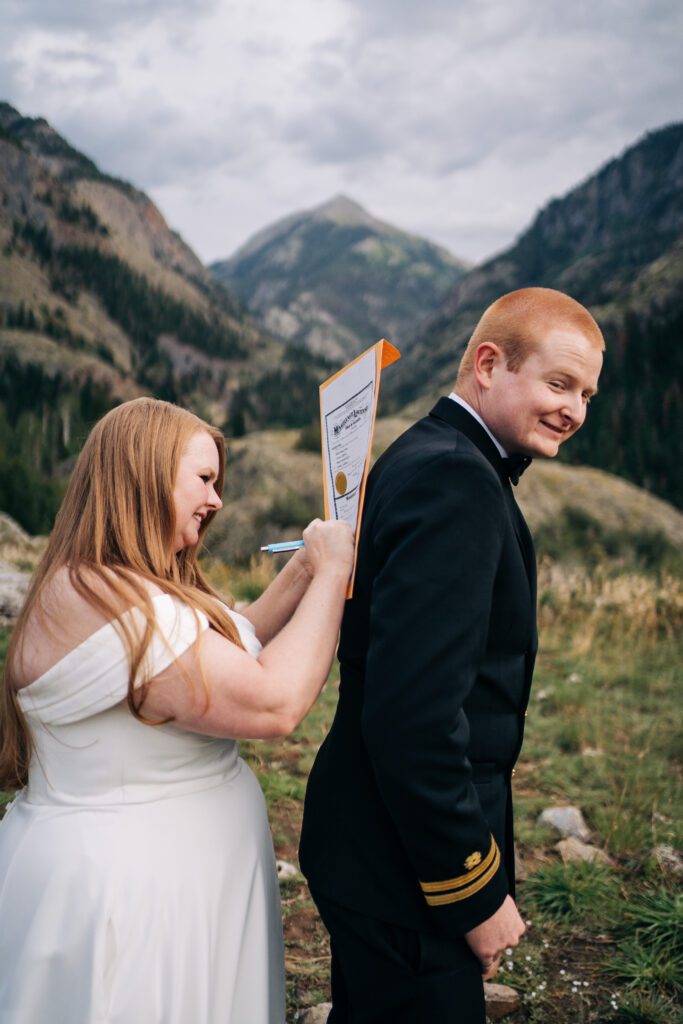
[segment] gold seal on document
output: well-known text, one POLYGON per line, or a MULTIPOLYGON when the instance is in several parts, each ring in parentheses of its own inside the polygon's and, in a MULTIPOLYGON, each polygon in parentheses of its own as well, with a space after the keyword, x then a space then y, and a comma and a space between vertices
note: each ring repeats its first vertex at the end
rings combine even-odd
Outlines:
POLYGON ((336 474, 334 483, 336 491, 339 495, 343 495, 346 493, 348 485, 348 481, 346 476, 344 472, 341 471, 336 474))

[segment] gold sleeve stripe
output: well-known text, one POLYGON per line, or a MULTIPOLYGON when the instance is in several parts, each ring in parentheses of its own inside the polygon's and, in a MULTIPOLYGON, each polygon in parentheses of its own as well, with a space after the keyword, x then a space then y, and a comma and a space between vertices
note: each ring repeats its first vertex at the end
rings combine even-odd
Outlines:
POLYGON ((439 882, 419 882, 424 893, 436 893, 456 888, 474 881, 487 870, 498 850, 495 840, 492 835, 492 840, 490 849, 486 857, 474 868, 462 876, 439 882))
POLYGON ((474 895, 486 885, 493 877, 498 869, 500 862, 500 853, 497 847, 496 847, 494 860, 489 869, 484 875, 471 885, 458 891, 437 896, 425 896, 426 902, 431 906, 437 906, 464 900, 474 895))

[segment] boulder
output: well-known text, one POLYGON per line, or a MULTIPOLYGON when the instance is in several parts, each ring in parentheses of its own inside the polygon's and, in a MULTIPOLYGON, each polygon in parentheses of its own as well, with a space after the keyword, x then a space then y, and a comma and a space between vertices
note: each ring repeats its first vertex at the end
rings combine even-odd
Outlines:
POLYGON ((608 865, 612 863, 605 851, 591 845, 583 842, 575 836, 570 836, 561 840, 555 845, 555 849, 559 852, 564 863, 577 863, 583 861, 608 865))
POLYGON ((332 1004, 326 1002, 302 1011, 298 1018, 299 1024, 326 1024, 330 1012, 332 1008, 332 1004))
POLYGON ((664 873, 673 877, 679 877, 683 876, 683 856, 680 851, 668 844, 662 844, 655 847, 652 851, 652 856, 661 869, 664 873))
POLYGON ((521 997, 515 989, 505 985, 494 983, 485 982, 484 987, 486 1014, 488 1019, 492 1021, 500 1020, 516 1011, 521 1003, 521 997))
POLYGON ((290 863, 284 860, 278 859, 276 862, 276 868, 279 882, 282 883, 289 880, 301 877, 300 873, 296 867, 290 863))
POLYGON ((562 837, 574 836, 583 841, 587 841, 590 837, 590 832, 579 807, 569 806, 556 806, 546 808, 540 815, 539 822, 549 825, 557 830, 562 837))

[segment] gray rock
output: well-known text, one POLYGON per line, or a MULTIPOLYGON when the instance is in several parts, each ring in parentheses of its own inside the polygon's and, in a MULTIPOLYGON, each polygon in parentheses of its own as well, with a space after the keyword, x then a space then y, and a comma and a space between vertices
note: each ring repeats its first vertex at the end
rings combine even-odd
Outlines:
POLYGON ((683 876, 683 856, 680 851, 668 844, 662 844, 655 847, 652 852, 653 857, 664 873, 677 877, 683 876))
POLYGON ((559 852, 564 863, 574 863, 583 862, 599 863, 607 865, 612 864, 609 856, 602 850, 589 844, 583 842, 575 836, 570 836, 561 840, 555 845, 555 849, 559 852))
POLYGON ((13 568, 6 563, 0 561, 0 620, 12 620, 16 618, 22 606, 30 581, 30 574, 21 572, 13 568))
POLYGON ((574 836, 584 841, 590 839, 590 832, 580 809, 573 806, 556 806, 547 808, 541 813, 539 821, 554 828, 564 837, 574 836))
POLYGON ((486 1012, 487 1017, 492 1021, 500 1020, 514 1012, 519 1008, 521 1001, 519 993, 514 989, 506 985, 484 982, 484 989, 486 1012))
POLYGON ((290 863, 284 860, 278 859, 276 862, 276 868, 279 881, 282 882, 301 877, 300 873, 296 867, 290 863))
POLYGON ((332 1003, 323 1003, 300 1012, 301 1014, 298 1019, 300 1024, 326 1024, 330 1012, 332 1008, 332 1003))

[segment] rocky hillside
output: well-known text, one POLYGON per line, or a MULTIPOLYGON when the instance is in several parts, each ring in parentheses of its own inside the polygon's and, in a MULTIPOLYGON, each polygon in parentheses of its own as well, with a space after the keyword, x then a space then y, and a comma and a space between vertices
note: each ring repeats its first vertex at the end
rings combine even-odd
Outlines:
POLYGON ((387 392, 402 404, 423 395, 412 411, 426 408, 434 394, 451 387, 461 353, 478 318, 489 303, 508 290, 533 285, 555 287, 573 295, 589 307, 604 330, 608 347, 599 396, 592 404, 586 425, 564 453, 565 457, 611 470, 683 506, 683 478, 679 472, 683 453, 683 123, 652 132, 566 196, 547 205, 513 247, 463 276, 408 350, 387 383, 387 392))
POLYGON ((60 477, 90 424, 116 402, 143 392, 182 402, 236 435, 267 423, 289 425, 306 422, 317 410, 317 384, 330 372, 327 365, 292 352, 257 325, 207 271, 189 247, 168 226, 150 199, 131 185, 107 176, 41 119, 26 118, 8 104, 0 102, 0 505, 35 533, 48 528, 58 494, 60 477))
POLYGON ((254 236, 230 259, 214 263, 211 268, 217 280, 228 287, 266 328, 289 342, 343 362, 384 336, 403 349, 419 323, 436 308, 465 269, 465 265, 438 246, 379 221, 346 196, 338 196, 322 206, 287 217, 254 236))

